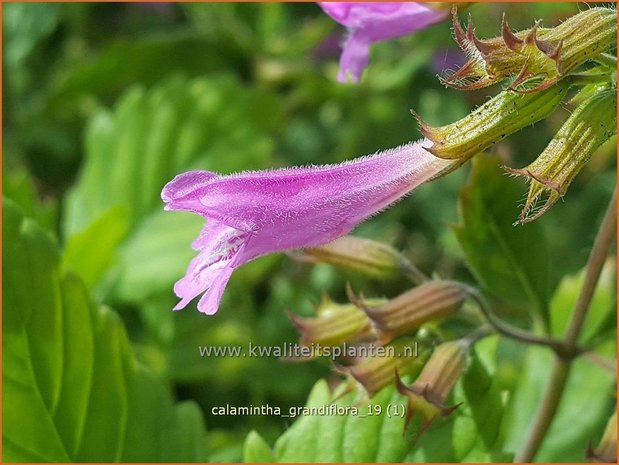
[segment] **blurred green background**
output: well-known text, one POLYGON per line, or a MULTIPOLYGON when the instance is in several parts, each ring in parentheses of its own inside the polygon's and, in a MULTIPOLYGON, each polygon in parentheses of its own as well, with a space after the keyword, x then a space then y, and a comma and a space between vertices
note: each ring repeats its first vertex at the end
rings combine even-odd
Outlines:
MULTIPOLYGON (((303 405, 314 383, 321 378, 336 380, 327 361, 291 364, 272 358, 199 358, 197 345, 279 345, 299 339, 285 311, 309 315, 323 292, 344 303, 346 281, 367 295, 395 295, 406 288, 406 281, 379 282, 325 265, 308 265, 281 254, 261 258, 235 271, 216 316, 199 315, 193 304, 181 312, 171 312, 176 300, 171 287, 183 274, 194 252, 189 248, 203 221, 192 214, 164 212, 159 194, 164 184, 183 170, 204 169, 222 172, 338 162, 420 138, 411 107, 432 125, 451 123, 497 92, 497 88, 467 93, 441 87, 436 75, 455 68, 460 56, 448 21, 413 35, 373 46, 370 66, 359 86, 336 83, 340 44, 346 32, 315 4, 15 3, 3 5, 3 195, 53 236, 61 252, 51 269, 79 275, 95 303, 107 305, 119 315, 137 359, 155 374, 176 401, 192 400, 199 406, 208 432, 196 440, 207 451, 197 457, 214 461, 241 461, 244 438, 254 428, 271 445, 292 423, 276 417, 212 416, 213 405, 303 405)), ((393 244, 426 273, 476 283, 452 226, 459 222, 458 193, 467 184, 468 165, 447 177, 423 187, 391 209, 359 227, 354 234, 393 244)), ((576 273, 585 263, 591 242, 615 182, 614 140, 599 151, 570 188, 566 198, 538 222, 552 248, 549 297, 563 275, 576 273)), ((480 4, 469 7, 480 38, 498 35, 504 10, 513 29, 529 27, 536 18, 551 26, 579 10, 576 3, 532 3, 525 8, 516 4, 480 4)), ((509 166, 526 166, 541 152, 568 113, 562 109, 550 118, 497 144, 490 150, 509 166)), ((506 342, 498 376, 507 390, 516 386, 523 361, 518 346, 506 342)), ((511 210, 499 212, 507 222, 515 221, 527 188, 523 181, 506 177, 497 165, 490 175, 519 195, 511 210)), ((601 434, 611 400, 600 393, 594 416, 582 438, 601 434)), ((516 307, 504 307, 505 315, 517 322, 528 321, 516 307)), ((604 285, 608 296, 604 311, 614 305, 613 277, 604 285)), ((17 310, 4 292, 4 315, 17 310)), ((561 458, 567 438, 546 459, 561 458)), ((543 365, 532 388, 538 392, 545 374, 543 365)), ((518 443, 521 433, 508 433, 507 443, 518 443)), ((607 316, 606 333, 612 335, 614 318, 607 316)))

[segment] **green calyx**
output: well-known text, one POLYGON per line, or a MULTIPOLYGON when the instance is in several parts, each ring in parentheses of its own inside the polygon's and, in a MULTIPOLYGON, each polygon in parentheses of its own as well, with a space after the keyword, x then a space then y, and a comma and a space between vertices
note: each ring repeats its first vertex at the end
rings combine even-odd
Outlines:
POLYGON ((440 158, 459 160, 461 165, 474 155, 511 134, 550 115, 565 97, 569 87, 567 83, 561 82, 545 90, 528 94, 522 94, 509 90, 505 90, 458 121, 441 127, 433 127, 427 124, 416 115, 423 135, 434 144, 425 150, 440 158))
POLYGON ((588 161, 599 146, 616 134, 617 116, 617 98, 615 89, 607 89, 593 95, 578 106, 559 130, 546 148, 536 160, 526 167, 521 169, 505 168, 509 173, 526 177, 531 182, 527 199, 519 219, 520 223, 530 222, 544 214, 563 196, 574 178, 588 161))
POLYGON ((586 10, 568 19, 554 28, 544 28, 538 23, 529 29, 514 33, 503 16, 502 33, 499 37, 483 40, 477 39, 470 17, 466 31, 461 27, 454 8, 453 17, 455 37, 458 44, 467 55, 469 59, 459 70, 441 80, 445 85, 464 90, 470 90, 484 88, 509 78, 514 78, 509 88, 523 93, 534 92, 548 88, 587 61, 595 59, 616 45, 616 11, 612 8, 597 7, 586 10), (534 84, 529 81, 536 77, 534 84))

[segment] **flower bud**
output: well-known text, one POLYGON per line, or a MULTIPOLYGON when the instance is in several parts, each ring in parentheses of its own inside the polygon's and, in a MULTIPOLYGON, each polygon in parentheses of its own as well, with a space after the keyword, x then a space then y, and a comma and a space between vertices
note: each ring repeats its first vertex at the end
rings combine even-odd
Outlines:
POLYGON ((344 236, 324 245, 304 249, 305 255, 300 258, 307 261, 327 263, 351 269, 378 278, 392 278, 404 273, 416 275, 418 273, 409 260, 392 247, 376 241, 352 236, 344 236))
POLYGON ((406 375, 415 375, 420 369, 424 359, 419 356, 417 346, 415 342, 399 342, 388 346, 380 347, 386 351, 386 356, 378 356, 366 357, 358 359, 354 365, 348 366, 336 366, 337 371, 350 377, 360 384, 367 393, 370 398, 380 390, 394 382, 396 372, 406 375))
POLYGON ((550 88, 531 94, 521 94, 507 90, 494 97, 457 122, 441 127, 431 127, 417 117, 421 130, 425 137, 434 144, 426 149, 435 156, 448 159, 458 159, 462 164, 474 155, 507 136, 529 125, 546 118, 558 106, 565 96, 569 86, 562 82, 550 88))
POLYGON ((470 343, 464 340, 457 340, 443 343, 437 346, 416 380, 411 386, 405 386, 399 375, 395 378, 397 390, 408 398, 408 403, 406 423, 407 427, 417 411, 423 418, 419 435, 439 416, 447 416, 458 406, 448 407, 443 404, 463 372, 466 364, 466 358, 470 343))
POLYGON ((601 440, 600 443, 596 449, 592 449, 590 444, 587 454, 588 459, 594 462, 617 463, 617 423, 616 412, 614 412, 608 422, 601 440))
POLYGON ((526 168, 519 169, 505 168, 510 174, 525 176, 531 183, 526 203, 519 218, 520 223, 530 222, 547 212, 566 192, 570 184, 598 147, 616 133, 617 115, 617 99, 615 91, 607 90, 596 94, 577 107, 560 129, 540 156, 526 168), (541 198, 543 205, 537 205, 541 198), (542 200, 543 193, 548 195, 542 200))
POLYGON ((381 344, 385 344, 400 336, 411 333, 427 322, 444 317, 457 310, 466 298, 465 289, 458 283, 446 281, 434 281, 424 283, 404 293, 393 299, 379 305, 372 305, 368 302, 353 295, 349 287, 349 300, 363 310, 374 324, 381 344))
POLYGON ((530 29, 515 33, 511 31, 504 15, 501 36, 483 41, 476 38, 470 16, 466 32, 463 30, 454 11, 453 20, 456 41, 470 59, 457 72, 442 80, 444 84, 465 90, 479 89, 499 82, 506 78, 516 76, 510 87, 522 92, 534 92, 548 88, 570 72, 587 61, 612 48, 616 42, 616 10, 598 7, 589 9, 573 16, 554 28, 541 28, 538 23, 530 29), (542 76, 541 80, 532 86, 521 86, 535 76, 542 76))
MULTIPOLYGON (((325 296, 322 303, 316 309, 317 317, 302 317, 290 313, 291 320, 301 334, 300 344, 305 346, 318 345, 329 347, 339 346, 345 342, 356 342, 374 340, 376 336, 372 323, 365 313, 352 304, 337 304, 325 296)), ((377 304, 381 303, 381 299, 372 299, 377 304)))

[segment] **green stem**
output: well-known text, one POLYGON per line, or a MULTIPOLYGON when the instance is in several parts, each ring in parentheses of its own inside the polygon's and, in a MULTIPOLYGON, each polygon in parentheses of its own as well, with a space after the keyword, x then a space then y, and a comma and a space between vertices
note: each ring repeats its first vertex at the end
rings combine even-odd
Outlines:
POLYGON ((473 345, 480 340, 484 339, 484 338, 495 334, 494 328, 490 325, 485 325, 480 327, 473 332, 468 335, 463 339, 467 341, 469 345, 473 345))
MULTIPOLYGON (((486 320, 496 332, 510 338, 524 343, 545 346, 550 348, 562 356, 568 356, 573 354, 567 354, 567 349, 564 341, 548 337, 539 336, 511 325, 503 321, 494 314, 488 307, 486 303, 479 293, 474 289, 467 286, 466 290, 469 296, 477 305, 486 320)), ((584 350, 576 346, 573 350, 574 354, 581 352, 584 350)))
POLYGON ((601 368, 609 373, 616 378, 617 376, 616 359, 609 357, 605 357, 593 351, 589 351, 582 354, 582 357, 591 363, 601 368))
POLYGON ((568 345, 573 346, 577 344, 579 335, 585 319, 607 256, 612 245, 616 237, 616 222, 617 218, 616 203, 616 190, 612 197, 608 208, 591 251, 587 265, 587 269, 582 289, 573 311, 565 336, 565 340, 568 345))
MULTIPOLYGON (((605 261, 616 235, 616 223, 617 219, 616 202, 616 189, 612 197, 597 235, 588 260, 584 282, 578 299, 573 309, 564 340, 568 350, 575 348, 605 261)), ((516 462, 531 462, 535 457, 550 427, 559 407, 569 374, 573 357, 563 357, 557 354, 554 361, 549 381, 542 400, 534 419, 532 427, 522 449, 516 457, 516 462)))

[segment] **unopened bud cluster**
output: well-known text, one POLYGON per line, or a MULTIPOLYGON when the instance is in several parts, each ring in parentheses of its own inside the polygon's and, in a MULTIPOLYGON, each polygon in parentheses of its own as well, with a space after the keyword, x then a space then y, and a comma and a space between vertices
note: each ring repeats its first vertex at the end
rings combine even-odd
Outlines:
POLYGON ((457 72, 442 80, 446 85, 466 90, 479 89, 498 83, 507 78, 514 77, 510 88, 524 92, 530 92, 547 88, 554 84, 579 66, 613 47, 616 43, 616 11, 611 8, 600 8, 586 10, 568 19, 554 28, 543 28, 538 22, 530 29, 514 33, 510 29, 504 15, 501 36, 485 40, 481 40, 476 37, 470 16, 466 31, 462 29, 454 10, 453 22, 456 41, 470 59, 457 72), (540 81, 531 86, 520 86, 533 77, 542 77, 540 81))
MULTIPOLYGON (((364 397, 372 397, 385 387, 394 385, 407 399, 407 425, 417 412, 423 419, 417 434, 421 434, 438 416, 446 416, 454 409, 445 405, 446 400, 465 368, 470 340, 459 340, 441 343, 432 351, 427 349, 434 344, 427 344, 420 348, 420 341, 428 338, 428 323, 447 317, 460 308, 468 295, 466 286, 457 282, 435 280, 425 282, 391 299, 373 299, 355 295, 349 285, 347 290, 350 303, 335 303, 326 296, 316 308, 316 317, 291 316, 293 323, 301 333, 301 346, 340 348, 352 344, 356 347, 390 349, 379 355, 373 350, 363 355, 344 355, 333 362, 336 371, 348 379, 344 393, 361 389, 364 397), (416 379, 412 385, 407 386, 401 377, 416 379), (426 326, 426 332, 419 331, 426 326)), ((398 251, 374 242, 345 237, 343 241, 305 252, 333 264, 371 264, 376 269, 382 268, 376 264, 398 264, 401 260, 398 251)), ((320 349, 314 356, 327 355, 320 349)))
MULTIPOLYGON (((351 344, 356 344, 360 347, 367 345, 389 349, 380 356, 371 355, 356 358, 344 357, 346 365, 337 365, 337 371, 347 376, 353 384, 361 386, 366 393, 370 397, 383 388, 394 383, 396 373, 403 375, 413 375, 418 373, 425 359, 427 350, 419 350, 418 339, 411 339, 424 324, 446 317, 458 309, 467 297, 466 288, 458 282, 439 281, 426 282, 390 300, 382 299, 366 299, 361 296, 356 296, 349 287, 348 292, 351 303, 345 304, 338 304, 325 297, 317 308, 315 317, 302 317, 291 314, 291 319, 301 334, 301 345, 316 347, 334 347, 351 344)), ((432 381, 427 376, 434 371, 423 368, 427 371, 420 381, 428 382, 432 381)), ((440 360, 440 354, 446 349, 440 348, 433 357, 440 360)))
MULTIPOLYGON (((404 375, 419 371, 423 360, 418 353, 417 342, 402 336, 412 336, 425 324, 445 317, 457 310, 466 297, 465 288, 459 283, 438 280, 424 283, 390 300, 358 296, 348 287, 349 303, 337 303, 325 296, 316 309, 316 317, 304 317, 292 314, 290 318, 301 334, 300 345, 305 346, 329 348, 352 344, 371 344, 389 349, 388 356, 370 356, 351 360, 344 357, 348 366, 338 365, 338 371, 347 376, 355 384, 360 384, 368 395, 372 396, 381 389, 393 383, 396 371, 404 375), (411 346, 416 354, 411 355, 411 346)), ((349 236, 345 236, 324 246, 305 249, 302 260, 324 262, 356 270, 375 277, 384 278, 403 274, 417 274, 416 268, 401 254, 392 247, 375 241, 349 236)), ((320 351, 315 351, 313 356, 321 356, 320 351)))

